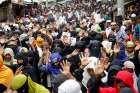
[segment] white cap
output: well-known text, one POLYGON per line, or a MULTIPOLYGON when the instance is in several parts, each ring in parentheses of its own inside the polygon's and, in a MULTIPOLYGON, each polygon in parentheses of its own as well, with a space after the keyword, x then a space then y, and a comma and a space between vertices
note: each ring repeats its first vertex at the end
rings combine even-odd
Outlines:
POLYGON ((125 63, 124 61, 124 68, 128 68, 135 69, 135 67, 134 63, 130 61, 126 61, 125 63))
POLYGON ((136 16, 137 15, 133 13, 132 15, 131 13, 131 18, 135 18, 136 16))
POLYGON ((116 25, 116 22, 112 22, 111 25, 116 25))
POLYGON ((83 93, 81 91, 81 87, 79 83, 75 80, 74 80, 70 79, 72 80, 67 80, 58 87, 58 93, 83 93))
POLYGON ((105 22, 110 23, 111 23, 111 20, 108 20, 105 22))

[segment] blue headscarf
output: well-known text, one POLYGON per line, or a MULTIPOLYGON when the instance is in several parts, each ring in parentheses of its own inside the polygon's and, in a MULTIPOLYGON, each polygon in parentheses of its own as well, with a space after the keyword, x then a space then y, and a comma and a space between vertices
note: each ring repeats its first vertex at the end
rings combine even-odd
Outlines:
POLYGON ((62 59, 62 57, 59 53, 55 52, 57 53, 52 53, 50 57, 50 63, 48 65, 48 70, 51 74, 55 75, 60 74, 60 70, 59 65, 62 59))
POLYGON ((118 56, 117 59, 118 60, 121 62, 123 62, 128 61, 128 57, 125 52, 125 46, 122 42, 120 45, 120 51, 118 56))

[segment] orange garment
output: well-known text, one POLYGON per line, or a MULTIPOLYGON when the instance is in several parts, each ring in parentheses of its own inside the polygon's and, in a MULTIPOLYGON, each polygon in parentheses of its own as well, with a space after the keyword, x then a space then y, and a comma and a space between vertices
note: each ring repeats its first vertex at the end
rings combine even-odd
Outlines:
POLYGON ((9 88, 11 84, 13 77, 14 76, 12 70, 3 64, 3 59, 1 55, 0 56, 0 84, 2 84, 6 87, 9 88))

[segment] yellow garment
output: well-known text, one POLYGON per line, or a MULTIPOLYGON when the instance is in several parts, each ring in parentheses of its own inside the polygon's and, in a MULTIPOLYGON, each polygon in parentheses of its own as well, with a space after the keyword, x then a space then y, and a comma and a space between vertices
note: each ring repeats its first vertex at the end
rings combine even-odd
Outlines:
POLYGON ((16 90, 22 87, 25 83, 27 79, 27 78, 24 74, 20 74, 15 76, 14 77, 12 81, 11 88, 15 90, 16 90))
POLYGON ((34 82, 32 80, 29 76, 28 79, 28 83, 29 89, 29 93, 50 93, 48 89, 45 88, 45 87, 34 82))
POLYGON ((24 85, 28 78, 28 83, 29 91, 28 89, 29 93, 50 93, 49 90, 48 91, 45 87, 34 82, 33 82, 31 78, 26 76, 23 74, 18 74, 20 75, 16 75, 13 80, 11 86, 12 89, 16 90, 20 88, 24 85))
POLYGON ((135 45, 133 41, 129 41, 126 43, 126 47, 129 47, 127 48, 131 47, 135 47, 135 45))
POLYGON ((3 59, 1 55, 0 56, 0 84, 2 84, 6 87, 8 87, 6 88, 10 87, 13 77, 14 76, 12 70, 7 67, 3 64, 3 59))
POLYGON ((44 42, 44 39, 40 36, 38 36, 36 40, 36 44, 40 47, 43 46, 44 42))
POLYGON ((0 56, 0 70, 3 65, 3 59, 1 55, 0 56))

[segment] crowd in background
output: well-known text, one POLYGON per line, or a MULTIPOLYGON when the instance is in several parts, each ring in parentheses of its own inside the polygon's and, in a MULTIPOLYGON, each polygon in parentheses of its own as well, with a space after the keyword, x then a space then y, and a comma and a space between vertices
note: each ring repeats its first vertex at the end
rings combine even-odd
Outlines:
POLYGON ((113 4, 112 0, 107 3, 98 2, 94 0, 89 0, 89 3, 84 3, 79 0, 75 0, 63 5, 54 5, 40 12, 36 9, 32 9, 32 13, 28 15, 28 11, 24 17, 17 17, 15 23, 0 23, 0 93, 139 93, 140 91, 140 76, 139 78, 140 70, 140 17, 137 13, 133 12, 127 18, 127 20, 113 20, 113 4))

